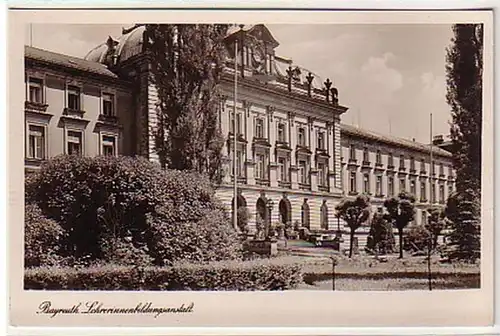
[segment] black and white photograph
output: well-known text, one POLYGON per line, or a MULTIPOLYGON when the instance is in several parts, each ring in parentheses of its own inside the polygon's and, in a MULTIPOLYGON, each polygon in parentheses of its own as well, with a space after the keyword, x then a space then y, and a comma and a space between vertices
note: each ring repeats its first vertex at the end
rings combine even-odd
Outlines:
MULTIPOLYGON (((24 78, 24 91, 18 88, 24 135, 11 139, 25 159, 15 164, 24 177, 18 201, 23 202, 24 223, 10 223, 21 228, 23 240, 9 243, 23 246, 17 262, 22 265, 22 291, 30 293, 116 292, 152 292, 161 296, 171 292, 299 292, 304 296, 322 293, 386 292, 457 293, 484 289, 484 228, 492 232, 492 220, 481 201, 493 196, 490 189, 484 192, 485 166, 485 145, 491 146, 493 137, 484 137, 485 106, 493 99, 485 93, 485 47, 491 53, 491 34, 483 21, 358 23, 326 22, 278 23, 254 18, 236 23, 205 22, 154 22, 129 15, 124 23, 25 22, 23 34, 22 67, 9 75, 24 78)), ((127 307, 115 306, 111 298, 104 302, 82 300, 63 307, 45 299, 31 308, 34 314, 46 314, 55 321, 59 315, 85 313, 125 315, 154 310, 146 301, 127 307)), ((189 313, 196 305, 187 301, 167 312, 189 313)))

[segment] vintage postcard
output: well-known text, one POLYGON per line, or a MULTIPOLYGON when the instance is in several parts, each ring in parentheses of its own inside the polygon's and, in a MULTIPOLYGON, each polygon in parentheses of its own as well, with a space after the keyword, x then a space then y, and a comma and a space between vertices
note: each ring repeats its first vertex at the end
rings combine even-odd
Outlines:
POLYGON ((433 12, 172 10, 54 10, 9 12, 9 234, 10 324, 14 327, 388 327, 488 326, 493 324, 493 20, 492 11, 433 12))

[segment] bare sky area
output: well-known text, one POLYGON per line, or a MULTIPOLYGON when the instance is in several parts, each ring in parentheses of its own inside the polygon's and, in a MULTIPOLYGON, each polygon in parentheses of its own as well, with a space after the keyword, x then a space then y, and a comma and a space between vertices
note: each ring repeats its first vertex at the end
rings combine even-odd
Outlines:
MULTIPOLYGON (((450 109, 446 103, 445 62, 446 48, 450 43, 452 36, 451 26, 442 24, 402 25, 387 24, 371 25, 358 24, 354 25, 277 25, 266 25, 279 43, 277 54, 293 59, 294 63, 310 70, 325 78, 330 78, 339 91, 340 103, 350 108, 343 117, 342 122, 378 132, 408 139, 414 138, 420 142, 430 142, 429 115, 433 111, 434 119, 433 126, 435 134, 449 134, 450 109)), ((32 27, 31 41, 33 46, 78 57, 84 57, 88 51, 106 40, 107 36, 120 37, 122 25, 101 25, 39 24, 32 27)), ((28 28, 25 35, 25 43, 30 44, 30 34, 28 28)))

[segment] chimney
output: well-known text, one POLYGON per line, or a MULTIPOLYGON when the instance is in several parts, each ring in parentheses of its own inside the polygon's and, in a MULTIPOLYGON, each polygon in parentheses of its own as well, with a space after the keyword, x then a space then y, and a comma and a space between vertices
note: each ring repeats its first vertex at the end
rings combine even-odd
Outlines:
POLYGON ((443 143, 444 143, 444 139, 443 135, 437 135, 433 137, 433 145, 439 145, 443 143))

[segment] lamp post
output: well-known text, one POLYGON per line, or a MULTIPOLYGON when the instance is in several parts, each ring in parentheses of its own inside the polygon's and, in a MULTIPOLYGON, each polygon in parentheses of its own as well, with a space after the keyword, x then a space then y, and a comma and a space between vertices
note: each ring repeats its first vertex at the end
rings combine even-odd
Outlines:
MULTIPOLYGON (((238 94, 237 90, 238 82, 238 50, 239 36, 235 40, 234 66, 234 91, 233 114, 233 175, 234 193, 233 197, 234 201, 234 209, 233 224, 235 231, 238 227, 237 208, 238 210, 237 203, 237 145, 237 108, 238 94)), ((243 29, 243 25, 239 25, 240 29, 240 33, 243 29)))

